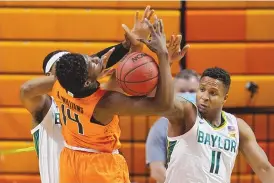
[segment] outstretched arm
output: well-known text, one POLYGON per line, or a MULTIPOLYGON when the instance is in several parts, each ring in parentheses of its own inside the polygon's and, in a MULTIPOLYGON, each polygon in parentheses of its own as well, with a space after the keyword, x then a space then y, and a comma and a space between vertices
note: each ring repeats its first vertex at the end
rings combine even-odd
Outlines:
POLYGON ((270 163, 265 153, 261 147, 257 144, 256 138, 252 130, 246 123, 246 122, 241 119, 238 118, 238 123, 240 135, 240 145, 239 147, 244 156, 251 167, 256 174, 263 183, 273 183, 274 181, 274 168, 270 163))

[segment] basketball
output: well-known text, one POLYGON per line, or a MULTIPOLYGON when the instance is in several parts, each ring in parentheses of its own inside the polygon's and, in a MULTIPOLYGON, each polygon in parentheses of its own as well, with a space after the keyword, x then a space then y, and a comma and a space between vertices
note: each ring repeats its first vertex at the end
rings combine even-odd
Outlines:
POLYGON ((116 72, 116 80, 118 84, 123 90, 126 93, 130 95, 137 96, 141 96, 149 94, 150 92, 154 90, 158 82, 158 74, 159 72, 158 65, 154 59, 154 58, 144 53, 136 52, 135 52, 125 56, 125 57, 122 61, 118 66, 116 72))

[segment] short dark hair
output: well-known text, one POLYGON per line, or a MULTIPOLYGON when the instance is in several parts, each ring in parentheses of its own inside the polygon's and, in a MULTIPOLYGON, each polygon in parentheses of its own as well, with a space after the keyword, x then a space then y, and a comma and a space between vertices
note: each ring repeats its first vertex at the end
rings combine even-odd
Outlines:
POLYGON ((51 57, 60 52, 63 52, 67 50, 56 50, 54 51, 53 51, 46 55, 46 56, 43 61, 42 70, 43 68, 43 71, 44 75, 46 71, 45 72, 47 64, 51 58, 51 57))
POLYGON ((71 92, 76 92, 81 91, 82 88, 83 90, 84 85, 88 78, 88 72, 87 65, 85 59, 81 54, 74 53, 70 53, 62 56, 56 63, 56 75, 59 82, 62 87, 71 92))
POLYGON ((199 82, 199 75, 193 70, 187 69, 185 69, 181 71, 174 77, 177 79, 187 79, 187 80, 191 78, 191 77, 195 77, 199 82))
POLYGON ((218 80, 223 82, 224 85, 227 90, 228 91, 230 87, 231 81, 230 74, 228 72, 221 68, 217 67, 212 67, 214 68, 209 68, 204 71, 201 77, 202 78, 207 76, 218 80))

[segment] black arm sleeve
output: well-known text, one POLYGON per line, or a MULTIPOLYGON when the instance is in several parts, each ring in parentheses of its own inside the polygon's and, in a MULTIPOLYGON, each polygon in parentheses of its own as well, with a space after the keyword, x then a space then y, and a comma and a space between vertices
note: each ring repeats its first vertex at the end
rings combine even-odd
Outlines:
POLYGON ((112 48, 115 47, 115 49, 113 53, 111 55, 108 61, 106 68, 108 68, 114 65, 122 59, 129 51, 129 50, 123 47, 122 43, 118 44, 114 46, 109 47, 95 54, 96 56, 101 57, 106 53, 112 48))

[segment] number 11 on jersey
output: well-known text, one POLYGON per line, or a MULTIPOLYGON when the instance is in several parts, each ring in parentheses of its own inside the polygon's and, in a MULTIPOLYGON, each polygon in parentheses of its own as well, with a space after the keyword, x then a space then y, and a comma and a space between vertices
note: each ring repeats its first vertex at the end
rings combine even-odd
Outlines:
POLYGON ((210 174, 211 173, 213 173, 218 174, 219 170, 220 161, 221 153, 221 152, 216 151, 212 151, 211 162, 210 174))

